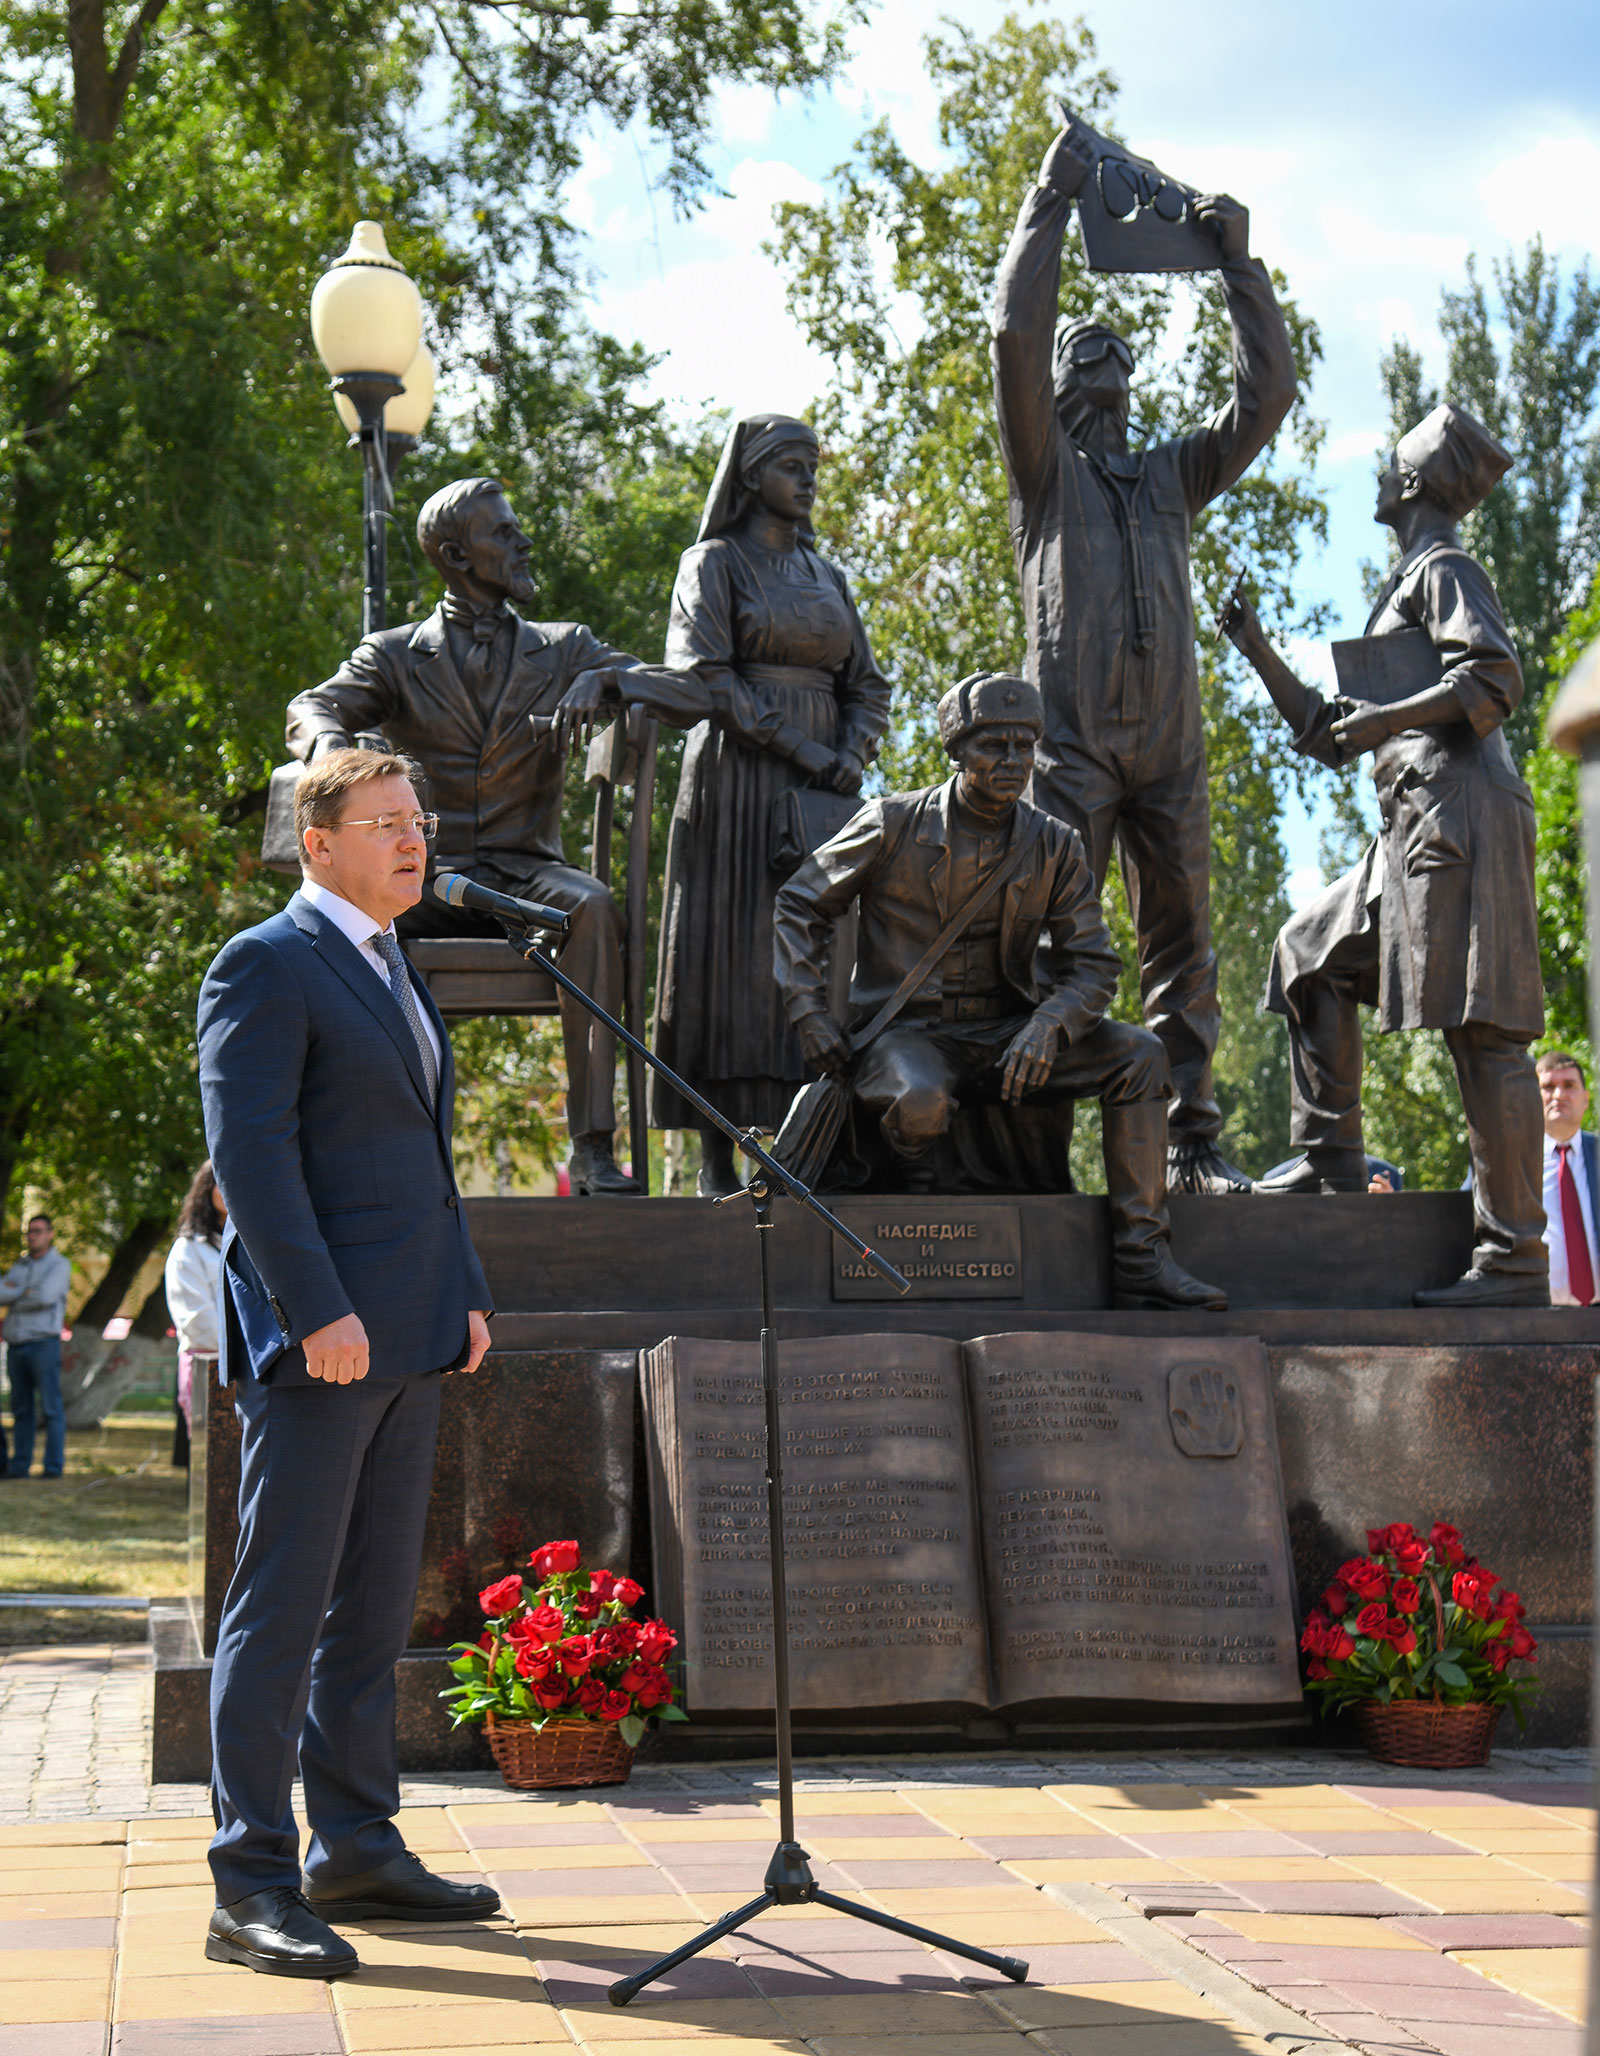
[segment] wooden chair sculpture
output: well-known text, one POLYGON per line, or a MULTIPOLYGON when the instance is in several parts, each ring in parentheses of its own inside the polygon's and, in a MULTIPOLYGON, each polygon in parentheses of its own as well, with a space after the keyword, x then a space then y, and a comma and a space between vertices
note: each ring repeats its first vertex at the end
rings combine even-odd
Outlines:
MULTIPOLYGON (((586 756, 585 781, 596 792, 589 858, 592 875, 609 885, 617 791, 633 787, 624 909, 625 1025, 634 1035, 645 1036, 649 949, 647 914, 651 829, 658 742, 657 722, 636 708, 626 722, 619 720, 593 737, 586 756)), ((503 941, 486 938, 427 938, 406 941, 405 951, 445 1019, 496 1016, 550 1016, 559 1012, 554 982, 536 967, 514 957, 503 941)), ((296 761, 273 771, 261 859, 267 868, 297 875, 299 868, 293 829, 293 797, 303 766, 296 761)), ((649 1193, 649 1141, 645 1065, 635 1053, 626 1053, 633 1174, 649 1193)))

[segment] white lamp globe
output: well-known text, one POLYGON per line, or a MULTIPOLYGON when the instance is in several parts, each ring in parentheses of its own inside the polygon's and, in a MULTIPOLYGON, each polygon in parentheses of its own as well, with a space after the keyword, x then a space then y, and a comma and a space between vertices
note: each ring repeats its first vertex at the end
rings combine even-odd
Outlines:
MULTIPOLYGON (((416 354, 403 375, 404 392, 387 401, 384 412, 385 434, 420 437, 431 415, 434 403, 436 370, 435 361, 426 344, 420 344, 416 354)), ((351 435, 359 433, 359 418, 356 409, 346 394, 335 392, 332 397, 339 420, 351 435)))
POLYGON ((402 377, 418 353, 424 308, 416 285, 387 251, 382 224, 363 221, 356 223, 348 249, 317 282, 312 295, 310 312, 313 340, 326 368, 334 377, 363 372, 402 377))

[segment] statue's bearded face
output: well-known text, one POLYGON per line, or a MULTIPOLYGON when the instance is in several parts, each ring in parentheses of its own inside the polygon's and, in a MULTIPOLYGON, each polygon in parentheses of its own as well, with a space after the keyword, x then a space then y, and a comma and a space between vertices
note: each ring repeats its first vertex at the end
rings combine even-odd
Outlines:
POLYGON ((484 587, 515 603, 528 604, 536 596, 536 587, 528 568, 531 545, 503 493, 484 494, 473 501, 461 542, 475 580, 484 587))

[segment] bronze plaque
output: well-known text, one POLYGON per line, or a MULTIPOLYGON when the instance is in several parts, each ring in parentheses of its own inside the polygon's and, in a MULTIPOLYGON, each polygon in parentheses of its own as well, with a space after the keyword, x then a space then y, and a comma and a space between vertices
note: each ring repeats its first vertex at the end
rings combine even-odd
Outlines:
MULTIPOLYGON (((987 1662, 973 1484, 960 1344, 933 1336, 871 1335, 784 1343, 780 1351, 793 1704, 801 1710, 988 1701, 987 1662)), ((757 1344, 672 1339, 642 1356, 658 1603, 681 1627, 689 1711, 760 1709, 773 1703, 762 1386, 757 1344)))
MULTIPOLYGON (((1005 1299, 1023 1296, 1020 1208, 991 1202, 927 1201, 889 1199, 840 1205, 835 1209, 843 1222, 895 1265, 910 1282, 909 1300, 1005 1299)), ((901 1295, 835 1237, 830 1238, 833 1299, 837 1300, 886 1300, 903 1303, 901 1295)))
POLYGON ((1229 1704, 1298 1702, 1301 1693, 1288 1537, 1265 1350, 1254 1337, 1160 1339, 1081 1334, 1007 1334, 966 1343, 997 1704, 1084 1698, 1229 1704))

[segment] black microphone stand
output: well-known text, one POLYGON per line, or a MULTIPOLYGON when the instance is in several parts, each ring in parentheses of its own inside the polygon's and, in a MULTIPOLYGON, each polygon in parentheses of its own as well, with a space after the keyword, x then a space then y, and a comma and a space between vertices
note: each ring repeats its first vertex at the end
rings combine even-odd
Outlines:
POLYGON ((782 1441, 777 1335, 773 1309, 769 1247, 774 1196, 784 1194, 808 1208, 903 1295, 911 1288, 902 1274, 827 1209, 806 1186, 759 1144, 757 1130, 741 1130, 584 991, 556 962, 554 948, 503 919, 512 949, 539 966, 568 994, 664 1078, 711 1123, 731 1138, 759 1169, 745 1190, 753 1205, 758 1236, 762 1314, 760 1352, 765 1413, 765 1449, 774 1654, 775 1719, 780 1833, 759 1895, 645 1969, 610 1985, 608 1997, 619 2008, 681 1963, 774 1906, 810 1902, 967 1958, 1020 1984, 1029 1975, 1026 1963, 969 1945, 831 1892, 816 1882, 795 1831, 786 1578, 781 1459, 782 1441))

